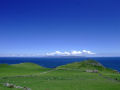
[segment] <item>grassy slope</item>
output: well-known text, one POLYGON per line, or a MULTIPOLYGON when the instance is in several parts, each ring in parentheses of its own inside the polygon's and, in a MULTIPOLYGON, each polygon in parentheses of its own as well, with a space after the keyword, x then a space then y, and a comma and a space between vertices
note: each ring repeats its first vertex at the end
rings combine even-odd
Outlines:
POLYGON ((39 73, 50 69, 44 68, 36 64, 30 63, 22 63, 20 64, 15 64, 11 65, 5 64, 0 64, 0 75, 1 77, 10 76, 23 75, 29 75, 39 73))
MULTIPOLYGON (((0 82, 6 82, 13 83, 20 86, 26 86, 32 88, 32 90, 120 90, 120 82, 113 80, 109 80, 98 75, 100 74, 96 73, 92 73, 82 72, 81 70, 77 70, 78 68, 76 70, 74 69, 66 70, 68 69, 62 69, 63 66, 57 68, 62 70, 57 70, 42 74, 37 72, 40 70, 40 73, 42 69, 42 71, 46 71, 47 70, 35 65, 34 69, 31 65, 31 64, 20 64, 20 65, 16 65, 8 66, 9 67, 14 67, 14 70, 16 67, 16 71, 19 68, 21 68, 21 65, 22 65, 23 71, 24 72, 29 69, 30 69, 30 73, 31 71, 34 75, 37 74, 37 76, 29 77, 9 77, 2 79, 0 79, 0 82), (37 70, 37 71, 34 70, 38 69, 37 70), (27 69, 24 69, 25 68, 27 69)), ((0 90, 21 90, 19 89, 11 89, 4 87, 1 84, 0 86, 0 90)), ((9 73, 13 70, 7 68, 7 66, 6 67, 6 71, 4 71, 4 75, 6 72, 6 76, 8 74, 7 70, 9 73)), ((106 72, 105 74, 111 75, 120 75, 115 73, 110 72, 106 72)), ((88 66, 82 66, 82 69, 85 69, 85 67, 90 68, 89 64, 88 66)), ((71 65, 73 65, 72 67, 72 69, 74 65, 72 63, 71 65)), ((69 68, 68 67, 66 64, 67 68, 69 68)), ((91 68, 93 68, 92 65, 91 68)), ((84 63, 86 62, 81 62, 84 63)), ((2 68, 0 69, 1 70, 2 70, 2 68)), ((16 72, 15 70, 14 72, 16 72)), ((65 65, 64 67, 65 68, 65 65)), ((69 67, 70 68, 71 66, 69 67)), ((0 72, 1 74, 1 71, 0 72)))
POLYGON ((95 70, 96 69, 100 71, 101 72, 113 72, 113 70, 108 68, 105 68, 103 65, 96 61, 92 60, 85 60, 81 62, 76 62, 65 65, 63 65, 56 68, 59 69, 77 69, 82 71, 89 70, 95 70))

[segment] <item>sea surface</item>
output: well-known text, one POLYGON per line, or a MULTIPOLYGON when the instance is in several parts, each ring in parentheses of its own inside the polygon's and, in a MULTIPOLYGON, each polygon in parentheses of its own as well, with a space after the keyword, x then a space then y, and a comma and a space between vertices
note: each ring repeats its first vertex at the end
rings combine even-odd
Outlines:
POLYGON ((45 58, 35 58, 31 57, 33 58, 23 57, 0 57, 0 64, 6 63, 7 64, 17 64, 27 62, 35 63, 44 67, 50 68, 54 68, 58 66, 63 65, 74 62, 76 62, 88 59, 92 59, 100 62, 101 63, 106 67, 114 69, 120 71, 120 57, 86 57, 72 58, 62 58, 64 57, 60 58, 61 57, 57 58, 47 58, 49 57, 45 58))

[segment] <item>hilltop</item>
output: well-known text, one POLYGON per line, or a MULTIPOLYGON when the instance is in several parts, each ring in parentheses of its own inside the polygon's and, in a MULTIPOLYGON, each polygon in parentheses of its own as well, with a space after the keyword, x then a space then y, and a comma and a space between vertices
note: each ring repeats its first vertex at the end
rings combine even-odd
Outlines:
POLYGON ((105 67, 100 63, 94 60, 86 60, 79 62, 75 62, 68 64, 56 67, 58 68, 56 69, 78 69, 82 71, 91 70, 105 71, 113 71, 113 70, 105 67))
POLYGON ((0 76, 9 76, 22 75, 28 75, 41 72, 48 70, 50 70, 50 69, 43 67, 33 63, 21 63, 19 64, 14 64, 10 65, 6 64, 0 64, 0 76), (5 73, 9 73, 9 75, 7 74, 5 73))
POLYGON ((42 69, 46 67, 43 67, 37 64, 31 63, 19 63, 21 64, 16 64, 10 65, 17 68, 19 68, 32 69, 42 69))

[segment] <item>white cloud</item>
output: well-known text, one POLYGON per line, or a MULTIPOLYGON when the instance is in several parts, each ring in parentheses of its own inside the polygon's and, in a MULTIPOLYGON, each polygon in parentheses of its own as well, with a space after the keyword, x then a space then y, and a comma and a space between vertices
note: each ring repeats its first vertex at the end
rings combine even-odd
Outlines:
POLYGON ((81 55, 83 53, 80 51, 73 51, 72 50, 71 55, 81 55))
POLYGON ((66 51, 65 52, 57 51, 45 54, 48 56, 82 56, 96 54, 90 51, 85 50, 79 51, 74 51, 76 50, 70 52, 66 51))
POLYGON ((63 51, 65 52, 57 51, 48 53, 44 54, 45 53, 42 54, 38 53, 34 54, 30 53, 32 54, 26 54, 28 53, 24 54, 0 54, 0 57, 36 57, 49 56, 88 56, 96 54, 91 51, 86 50, 78 51, 74 50, 72 51, 63 51))
POLYGON ((52 56, 56 56, 54 55, 59 56, 69 56, 70 54, 71 53, 64 51, 66 52, 54 51, 56 52, 48 53, 45 55, 52 56))
POLYGON ((88 54, 96 54, 92 52, 91 51, 83 50, 82 50, 83 53, 88 54))

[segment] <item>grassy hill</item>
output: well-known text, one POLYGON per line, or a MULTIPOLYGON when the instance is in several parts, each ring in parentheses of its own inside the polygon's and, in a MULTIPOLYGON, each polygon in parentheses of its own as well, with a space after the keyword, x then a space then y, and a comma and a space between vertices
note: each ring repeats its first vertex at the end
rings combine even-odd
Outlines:
POLYGON ((86 61, 78 62, 77 62, 61 66, 58 67, 54 69, 48 69, 32 63, 23 63, 19 64, 11 65, 4 64, 0 65, 0 90, 23 90, 21 89, 13 88, 9 88, 2 85, 1 83, 10 83, 14 84, 18 86, 27 87, 31 88, 33 90, 120 90, 120 81, 115 79, 120 77, 120 74, 116 73, 113 72, 113 70, 105 68, 105 67, 98 62, 97 62, 93 60, 84 60, 86 61), (96 69, 100 71, 101 72, 95 73, 91 73, 85 72, 83 71, 87 69, 96 69), (21 76, 22 75, 27 75, 24 77, 16 77, 17 75, 21 76), (101 74, 102 71, 102 76, 101 74))
POLYGON ((82 71, 91 70, 97 70, 101 72, 102 71, 103 72, 104 71, 109 72, 113 72, 113 70, 105 67, 100 63, 94 60, 83 60, 85 61, 71 63, 66 65, 63 65, 56 68, 59 69, 78 69, 82 71))
POLYGON ((21 63, 19 64, 15 64, 11 65, 5 64, 0 64, 0 76, 5 76, 3 77, 8 76, 22 75, 27 75, 39 73, 50 69, 46 68, 45 68, 36 64, 32 63, 21 63))
POLYGON ((16 64, 10 65, 17 68, 32 69, 41 69, 45 68, 41 66, 33 63, 19 63, 21 64, 16 64))

